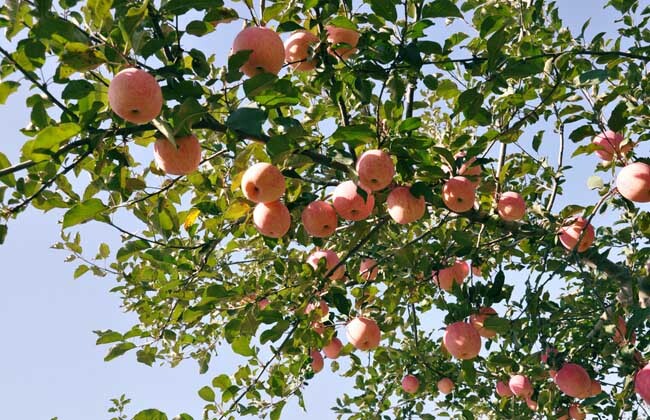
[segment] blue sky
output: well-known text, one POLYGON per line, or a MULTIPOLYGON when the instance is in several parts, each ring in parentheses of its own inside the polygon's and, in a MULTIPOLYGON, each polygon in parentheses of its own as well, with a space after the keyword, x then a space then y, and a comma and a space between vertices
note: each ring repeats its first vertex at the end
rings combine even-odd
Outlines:
MULTIPOLYGON (((195 363, 190 360, 173 369, 159 366, 152 368, 139 364, 131 354, 108 363, 102 361, 107 349, 94 344, 96 337, 91 331, 101 329, 126 330, 134 321, 133 315, 121 313, 119 298, 107 292, 115 284, 111 277, 99 278, 88 275, 73 281, 73 272, 77 265, 63 262, 67 254, 49 247, 59 239, 59 221, 63 212, 55 211, 45 214, 30 209, 11 222, 7 241, 0 249, 3 291, 0 300, 0 323, 3 333, 3 344, 0 348, 0 390, 3 418, 14 419, 49 419, 57 415, 60 420, 81 420, 110 418, 106 412, 110 399, 124 393, 133 400, 129 410, 131 414, 149 407, 162 409, 172 416, 185 411, 197 418, 201 417, 203 403, 196 391, 218 374, 232 372, 240 361, 227 354, 213 359, 211 372, 201 376, 195 363)), ((23 101, 29 93, 24 87, 10 98, 6 105, 0 107, 0 116, 5 134, 0 141, 0 150, 14 162, 18 160, 18 152, 25 138, 18 130, 27 123, 29 116, 23 101)), ((613 29, 615 15, 611 9, 602 10, 603 1, 579 0, 560 0, 561 11, 567 25, 576 32, 588 16, 593 19, 587 40, 596 33, 613 29)), ((346 386, 346 381, 325 368, 304 391, 309 415, 318 418, 334 418, 326 412, 346 386)), ((198 42, 199 48, 225 58, 240 24, 236 23, 218 28, 217 33, 198 42)), ((94 256, 100 241, 108 242, 115 249, 119 243, 119 233, 97 224, 87 224, 81 230, 87 244, 86 255, 94 256)), ((585 182, 596 162, 594 157, 585 157, 589 162, 578 173, 572 187, 585 191, 585 182)), ((294 419, 305 417, 294 402, 286 408, 283 418, 294 419)), ((582 204, 593 203, 595 195, 590 193, 582 204)), ((148 154, 142 153, 142 159, 152 159, 148 154)))

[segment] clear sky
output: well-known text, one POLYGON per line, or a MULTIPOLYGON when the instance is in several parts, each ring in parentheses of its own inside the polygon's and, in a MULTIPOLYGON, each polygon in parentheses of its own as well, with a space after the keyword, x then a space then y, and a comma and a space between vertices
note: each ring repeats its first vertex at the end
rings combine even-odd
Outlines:
MULTIPOLYGON (((188 361, 173 369, 157 366, 151 368, 137 362, 133 353, 107 363, 102 360, 108 348, 95 346, 96 337, 91 331, 101 329, 126 330, 134 321, 133 315, 121 313, 119 299, 107 291, 116 284, 111 277, 99 278, 88 275, 73 281, 73 272, 77 264, 64 262, 67 253, 49 248, 59 239, 61 210, 44 214, 30 209, 11 222, 7 241, 0 249, 0 277, 2 288, 0 299, 0 326, 3 334, 0 349, 0 403, 2 418, 46 420, 56 416, 61 420, 108 419, 109 399, 124 393, 133 400, 128 412, 132 415, 141 409, 156 407, 173 416, 184 411, 200 419, 203 403, 196 391, 218 374, 231 372, 240 361, 227 354, 213 359, 210 372, 199 376, 196 363, 188 361)), ((16 163, 19 150, 25 138, 18 130, 27 124, 29 115, 24 105, 25 97, 31 93, 25 87, 9 98, 6 106, 0 106, 0 120, 5 134, 0 139, 0 150, 16 163)), ((586 18, 593 18, 587 39, 599 32, 612 30, 616 16, 611 9, 601 9, 605 1, 581 0, 558 0, 565 24, 577 32, 586 18)), ((325 368, 304 391, 309 417, 322 419, 335 417, 328 411, 345 387, 346 381, 325 368)), ((226 58, 231 41, 240 27, 239 23, 219 27, 216 32, 196 44, 206 52, 226 58)), ((119 242, 119 233, 97 224, 83 225, 82 234, 88 244, 86 255, 95 256, 98 242, 105 241, 117 249, 119 242)), ((593 157, 586 157, 589 161, 570 184, 585 192, 585 182, 596 162, 593 157)), ((305 416, 295 402, 286 407, 282 418, 297 419, 305 416)), ((593 203, 595 195, 584 194, 580 199, 581 204, 593 203)))

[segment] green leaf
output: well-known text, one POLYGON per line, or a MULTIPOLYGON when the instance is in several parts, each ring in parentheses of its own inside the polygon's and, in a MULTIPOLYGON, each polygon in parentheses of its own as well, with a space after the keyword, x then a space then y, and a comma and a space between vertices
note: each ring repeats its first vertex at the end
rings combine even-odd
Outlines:
POLYGON ((149 409, 138 412, 132 420, 169 420, 166 414, 156 409, 149 409))
POLYGON ((450 0, 434 0, 434 1, 425 5, 423 9, 422 16, 424 18, 456 17, 462 18, 463 16, 459 8, 450 0))
POLYGON ((606 80, 608 75, 607 71, 598 69, 594 70, 588 71, 579 76, 580 83, 584 84, 586 83, 599 84, 606 80))
POLYGON ((234 352, 240 355, 247 357, 253 356, 255 353, 250 347, 250 337, 238 336, 233 340, 232 344, 232 348, 234 352))
POLYGON ((63 218, 63 228, 67 228, 79 224, 84 223, 95 218, 102 212, 108 208, 97 198, 92 198, 76 205, 66 212, 63 218))
POLYGON ((17 91, 20 85, 18 82, 12 81, 6 81, 1 83, 0 84, 0 104, 4 105, 9 95, 17 91))
POLYGON ((124 339, 123 335, 117 332, 110 330, 104 331, 94 331, 99 337, 96 342, 97 345, 113 343, 114 342, 121 341, 124 339))
POLYGON ((398 127, 398 131, 403 132, 407 132, 412 131, 419 128, 421 125, 421 118, 417 117, 412 117, 404 120, 400 123, 398 127))
POLYGON ((95 91, 95 88, 93 84, 85 80, 70 80, 66 85, 62 93, 62 98, 66 100, 75 99, 80 99, 86 97, 90 93, 95 91))
POLYGON ((78 278, 90 270, 90 268, 86 265, 79 265, 75 271, 74 270, 73 278, 76 279, 78 278))
POLYGON ((599 176, 594 175, 589 177, 587 181, 587 185, 590 190, 599 189, 604 187, 604 183, 601 177, 599 176))
POLYGON ((247 202, 241 201, 235 201, 230 204, 224 214, 224 218, 230 220, 236 220, 242 217, 249 211, 250 207, 247 202))
POLYGON ((0 244, 1 246, 4 242, 5 241, 8 230, 8 228, 6 224, 0 224, 0 244))
POLYGON ((397 20, 397 13, 395 5, 391 0, 370 0, 370 5, 373 12, 377 15, 387 20, 388 21, 393 22, 397 20))
POLYGON ((34 140, 27 141, 24 145, 22 150, 26 158, 30 158, 36 161, 41 161, 49 158, 49 154, 59 148, 62 143, 76 135, 81 131, 81 127, 77 123, 62 123, 61 125, 48 127, 39 132, 34 140))
POLYGON ((361 125, 341 126, 331 135, 331 140, 334 144, 342 142, 347 143, 353 143, 364 144, 370 142, 376 138, 376 133, 368 124, 361 125))
POLYGON ((282 400, 277 403, 273 409, 270 414, 270 419, 273 420, 278 420, 281 418, 281 414, 284 407, 286 403, 286 400, 282 400))
POLYGON ((214 402, 216 397, 215 393, 213 389, 207 386, 203 386, 198 392, 198 395, 204 400, 208 402, 214 402))
POLYGON ((260 109, 254 108, 239 108, 232 113, 228 118, 225 125, 230 129, 240 133, 257 137, 261 137, 263 135, 262 130, 262 126, 267 118, 266 112, 260 109))
POLYGON ((128 351, 136 347, 135 343, 129 342, 123 342, 111 348, 106 356, 105 355, 104 361, 109 361, 114 359, 124 354, 128 351))
POLYGON ((623 128, 628 124, 629 118, 628 119, 627 105, 624 101, 620 101, 617 105, 613 110, 608 121, 608 127, 612 130, 616 132, 622 131, 623 128))

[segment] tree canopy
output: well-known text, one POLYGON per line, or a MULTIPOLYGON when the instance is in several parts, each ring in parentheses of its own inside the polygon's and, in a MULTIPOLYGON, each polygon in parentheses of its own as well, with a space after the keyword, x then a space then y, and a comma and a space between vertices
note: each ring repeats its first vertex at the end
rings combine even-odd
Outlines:
MULTIPOLYGON (((540 0, 327 0, 236 2, 196 0, 9 0, 0 9, 2 27, 0 105, 17 89, 28 88, 29 119, 19 160, 11 161, 0 150, 0 244, 27 208, 63 211, 61 248, 77 266, 74 276, 111 276, 124 310, 137 314, 138 322, 128 331, 97 330, 97 344, 107 346, 106 360, 130 356, 147 365, 197 362, 207 384, 197 392, 205 402, 204 419, 226 419, 249 415, 279 419, 288 399, 299 399, 323 367, 354 380, 354 389, 343 389, 330 415, 342 418, 580 418, 580 410, 610 418, 641 416, 650 393, 645 367, 649 348, 650 228, 649 118, 650 7, 637 0, 610 0, 606 3, 616 35, 576 33, 563 26, 556 2, 540 0), (105 223, 121 240, 120 248, 83 249, 84 223, 105 223), (217 34, 216 40, 233 48, 227 58, 197 47, 197 40, 217 34), (225 368, 214 362, 226 350, 239 355, 241 366, 225 368), (285 42, 277 62, 278 38, 285 42), (289 38, 302 48, 290 51, 289 38)), ((153 407, 134 415, 136 420, 168 419, 153 407)), ((116 400, 116 419, 125 419, 124 400, 116 400)))

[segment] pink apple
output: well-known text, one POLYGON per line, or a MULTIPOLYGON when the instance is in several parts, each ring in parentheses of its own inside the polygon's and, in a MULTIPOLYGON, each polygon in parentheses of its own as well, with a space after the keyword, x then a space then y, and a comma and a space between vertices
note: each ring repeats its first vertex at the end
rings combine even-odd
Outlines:
POLYGON ((644 203, 650 202, 650 165, 640 162, 635 162, 626 166, 621 170, 616 179, 616 185, 619 193, 624 197, 633 202, 644 203))
POLYGON ((256 228, 262 235, 273 238, 279 238, 285 235, 289 230, 291 223, 291 217, 289 211, 285 205, 279 201, 272 201, 274 202, 262 203, 258 203, 255 207, 253 213, 253 221, 256 228))
POLYGON ((361 262, 360 269, 360 275, 364 280, 369 281, 375 280, 377 276, 378 272, 378 265, 377 261, 371 258, 366 258, 361 262))
POLYGON ((524 217, 526 210, 526 204, 522 196, 515 192, 506 192, 500 195, 497 208, 499 216, 504 220, 509 221, 516 221, 520 220, 524 217))
POLYGON ((246 198, 256 203, 263 203, 275 201, 282 197, 285 191, 285 179, 280 170, 272 164, 262 162, 253 165, 246 170, 241 180, 241 188, 243 193, 246 198))
POLYGON ((346 334, 349 342, 357 349, 365 351, 377 348, 381 340, 381 332, 376 322, 370 318, 364 317, 357 317, 349 322, 346 327, 346 334))
POLYGON ((161 112, 163 101, 162 91, 158 83, 152 75, 143 70, 134 68, 128 68, 121 71, 111 80, 108 90, 108 98, 111 109, 119 116, 125 120, 137 124, 144 124, 149 122, 158 116, 161 112))
POLYGON ((323 201, 315 201, 307 205, 303 211, 301 216, 302 222, 306 232, 312 236, 322 238, 330 236, 334 233, 338 225, 338 221, 335 209, 331 204, 323 201))
POLYGON ((443 394, 447 395, 453 391, 455 385, 453 381, 449 378, 446 377, 441 379, 437 382, 437 387, 439 391, 443 394))
POLYGON ((295 71, 302 72, 314 70, 317 60, 317 59, 311 57, 310 48, 314 48, 319 41, 318 37, 310 32, 305 30, 299 30, 292 33, 290 37, 284 42, 285 60, 295 71))
POLYGON ((371 214, 374 207, 375 201, 373 195, 367 189, 363 188, 367 193, 366 201, 357 191, 357 185, 351 181, 345 181, 337 186, 333 192, 332 197, 333 205, 336 211, 344 220, 357 221, 365 219, 371 214))
POLYGON ((621 133, 616 133, 610 130, 608 130, 594 137, 592 143, 598 146, 595 152, 602 160, 607 162, 626 156, 632 149, 634 145, 630 142, 621 147, 621 143, 625 140, 621 133))
POLYGON ((376 191, 384 189, 391 183, 395 173, 395 168, 390 155, 384 151, 378 150, 368 150, 361 155, 357 161, 356 168, 359 178, 359 184, 371 191, 376 191))
POLYGON ((271 29, 264 27, 248 27, 239 32, 233 43, 232 54, 235 54, 241 51, 251 51, 247 61, 240 69, 246 76, 251 77, 263 73, 267 73, 278 74, 284 64, 285 54, 283 42, 278 34, 271 29))
POLYGON ((577 245, 577 252, 585 252, 591 245, 595 238, 595 231, 592 224, 587 225, 587 219, 578 216, 570 225, 560 228, 559 239, 562 244, 567 250, 572 251, 577 245), (582 238, 578 246, 578 241, 582 234, 582 238), (587 226, 583 236, 582 232, 587 226))
POLYGON ((635 392, 643 399, 646 404, 650 404, 650 364, 647 364, 635 374, 635 392))
POLYGON ((570 405, 569 410, 569 415, 571 419, 582 420, 586 419, 586 413, 581 409, 580 405, 579 405, 575 403, 570 405))
POLYGON ((506 382, 502 381, 498 381, 496 385, 496 390, 497 394, 501 397, 510 397, 514 395, 509 386, 506 382))
POLYGON ((433 272, 433 282, 446 291, 452 291, 454 282, 461 285, 469 274, 469 265, 464 261, 456 261, 453 266, 441 269, 437 271, 433 272))
POLYGON ((175 138, 176 148, 165 138, 159 138, 154 144, 154 157, 157 167, 167 174, 174 175, 185 175, 194 172, 198 167, 201 161, 201 147, 198 139, 193 135, 175 138))
POLYGON ((509 381, 509 387, 512 393, 516 396, 525 398, 529 398, 533 393, 533 389, 532 385, 530 381, 526 376, 518 374, 511 377, 509 381))
POLYGON ((336 57, 339 57, 343 59, 347 59, 357 51, 356 47, 360 36, 358 32, 354 30, 328 25, 326 26, 327 36, 327 42, 331 45, 328 49, 328 53, 336 57), (336 46, 340 44, 346 44, 344 45, 336 46))
POLYGON ((592 381, 585 369, 580 365, 572 363, 565 363, 557 373, 554 378, 555 383, 562 392, 571 397, 580 397, 585 395, 589 395, 592 381))
POLYGON ((443 341, 445 346, 451 355, 462 360, 468 360, 473 359, 479 354, 481 347, 481 338, 476 329, 466 322, 459 321, 448 325, 443 337, 443 341))
POLYGON ((334 337, 328 344, 323 347, 323 351, 326 357, 330 359, 337 359, 339 356, 343 346, 342 342, 338 338, 334 337))
POLYGON ((475 201, 475 195, 476 191, 474 186, 467 178, 460 176, 456 176, 446 181, 443 187, 443 193, 442 195, 443 201, 448 208, 454 212, 459 213, 466 212, 473 208, 475 201))
POLYGON ((498 314, 493 308, 489 307, 483 307, 479 309, 479 314, 474 314, 470 316, 470 323, 474 326, 481 337, 488 338, 493 338, 497 335, 496 331, 488 329, 484 327, 484 323, 487 318, 498 314))
POLYGON ((401 186, 393 189, 388 196, 386 201, 389 215, 391 216, 394 221, 400 224, 407 224, 419 220, 425 213, 426 204, 423 196, 417 197, 413 196, 408 187, 401 186))
POLYGON ((406 393, 413 394, 417 392, 419 388, 419 381, 417 377, 413 375, 408 375, 404 376, 401 383, 402 387, 402 388, 406 393))
MULTIPOLYGON (((312 266, 314 270, 318 269, 319 262, 322 258, 326 260, 326 274, 330 272, 339 262, 340 260, 337 254, 330 250, 320 250, 312 253, 307 259, 307 263, 312 266)), ((345 273, 345 266, 341 265, 333 272, 328 276, 332 280, 338 280, 342 279, 345 273)))
POLYGON ((318 373, 319 372, 323 369, 324 365, 324 360, 320 352, 319 351, 314 349, 310 351, 310 356, 312 360, 311 362, 311 366, 314 373, 318 373))

